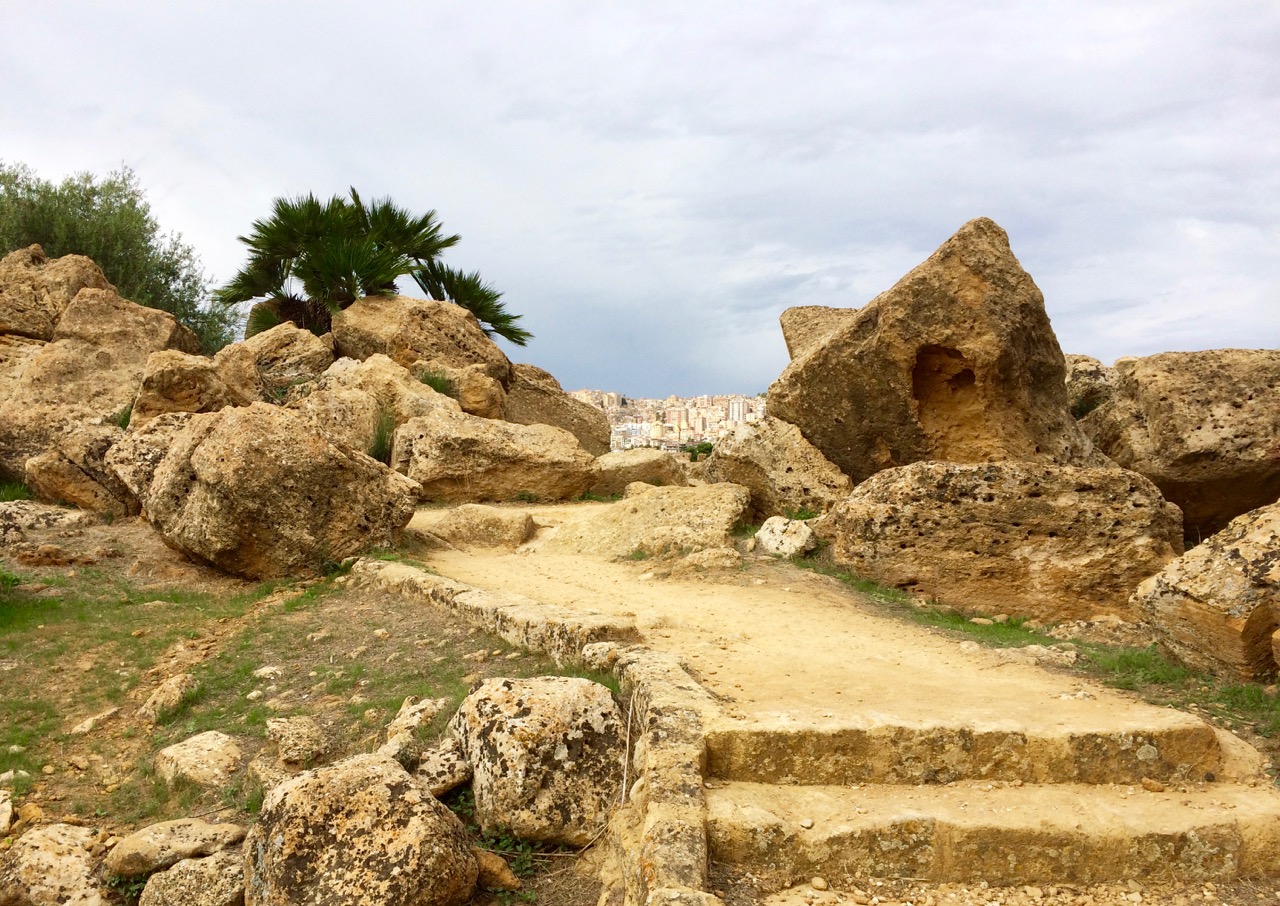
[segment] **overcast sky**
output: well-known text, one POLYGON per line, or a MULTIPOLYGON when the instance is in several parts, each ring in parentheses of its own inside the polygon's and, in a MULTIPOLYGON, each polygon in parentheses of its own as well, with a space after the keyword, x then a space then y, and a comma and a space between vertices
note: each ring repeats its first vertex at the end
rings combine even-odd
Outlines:
POLYGON ((1015 253, 1040 287, 1062 348, 1105 359, 1177 349, 1280 347, 1280 2, 1083 2, 642 2, 451 3, 187 2, 70 3, 45 0, 0 29, 0 160, 27 163, 45 178, 133 167, 160 223, 194 245, 211 277, 224 281, 242 264, 241 236, 279 194, 359 192, 437 214, 462 240, 445 261, 486 275, 537 338, 512 356, 548 369, 570 390, 589 386, 641 396, 762 391, 787 363, 777 315, 792 305, 860 306, 893 283, 969 219, 989 215, 1007 230, 1015 253))

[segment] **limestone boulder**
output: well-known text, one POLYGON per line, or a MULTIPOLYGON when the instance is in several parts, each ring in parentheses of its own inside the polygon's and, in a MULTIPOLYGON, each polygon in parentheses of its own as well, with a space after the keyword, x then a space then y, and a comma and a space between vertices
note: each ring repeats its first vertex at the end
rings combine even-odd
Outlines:
POLYGON ((7 545, 14 545, 25 540, 28 532, 56 528, 72 528, 91 523, 93 517, 84 512, 29 500, 0 501, 0 541, 7 545))
POLYGON ((461 742, 454 737, 446 735, 439 740, 435 746, 421 753, 414 774, 415 781, 435 796, 442 796, 448 792, 470 781, 472 777, 472 769, 466 758, 461 742))
POLYGON ((446 699, 419 699, 415 696, 408 696, 403 701, 397 714, 387 726, 385 732, 385 742, 378 748, 378 753, 390 756, 403 764, 406 760, 416 762, 420 759, 420 747, 416 734, 420 728, 428 724, 451 703, 446 699))
POLYGON ((488 373, 485 365, 479 363, 464 367, 455 367, 441 361, 419 361, 409 369, 425 383, 436 381, 448 388, 441 391, 457 401, 463 412, 487 418, 500 419, 505 418, 506 402, 506 392, 501 384, 488 373))
POLYGON ((703 472, 707 481, 731 482, 747 487, 751 492, 752 510, 756 518, 798 514, 808 510, 810 517, 826 513, 853 490, 853 482, 805 439, 799 427, 768 416, 755 422, 738 426, 729 435, 717 442, 703 472))
POLYGON ((839 565, 858 575, 935 599, 970 612, 1020 615, 1052 622, 1090 618, 1099 613, 1135 619, 1129 597, 1141 582, 1182 552, 1180 514, 1147 479, 1119 469, 1087 469, 1016 462, 973 464, 922 462, 881 472, 864 482, 825 519, 824 534, 833 537, 832 556, 839 565))
POLYGON ((457 548, 515 548, 532 538, 537 528, 532 517, 527 511, 476 504, 464 504, 453 508, 425 513, 413 525, 457 548))
POLYGON ((198 688, 198 682, 192 674, 180 673, 168 678, 152 692, 138 712, 138 717, 150 724, 154 724, 177 711, 182 705, 185 698, 198 688))
POLYGON ((798 556, 813 550, 817 545, 818 539, 812 528, 804 521, 791 519, 781 516, 772 516, 765 520, 755 535, 756 549, 764 553, 784 557, 798 556))
POLYGON ((473 773, 476 819, 485 832, 507 827, 517 838, 581 846, 593 840, 607 821, 612 807, 619 799, 625 745, 622 715, 609 690, 586 679, 561 677, 541 677, 530 679, 489 679, 466 698, 450 723, 450 732, 459 739, 473 773))
POLYGON ((150 353, 166 349, 198 352, 198 339, 168 313, 130 303, 107 289, 83 289, 64 311, 50 341, 28 360, 7 399, 0 403, 0 476, 19 481, 24 477, 26 460, 47 450, 69 426, 80 423, 105 424, 122 417, 134 403, 150 353))
POLYGON ((138 906, 244 906, 244 861, 239 851, 223 851, 204 858, 183 859, 167 870, 154 874, 149 878, 138 902, 138 906))
MULTIPOLYGON (((250 354, 240 346, 239 352, 219 352, 220 359, 188 354, 175 350, 166 350, 154 353, 148 358, 140 388, 131 410, 130 426, 141 427, 158 415, 174 412, 212 412, 231 406, 245 406, 262 399, 263 389, 256 371, 246 372, 244 357, 250 354)), ((249 368, 253 368, 251 356, 248 361, 249 368)))
POLYGON ((421 485, 421 499, 448 502, 498 501, 515 499, 562 500, 579 497, 595 482, 595 460, 569 432, 546 425, 520 425, 472 416, 440 407, 428 415, 410 420, 397 430, 392 458, 393 467, 421 485))
POLYGON ((287 321, 270 329, 246 338, 242 345, 252 356, 268 396, 278 399, 293 387, 315 380, 333 364, 335 359, 332 335, 318 336, 287 321))
POLYGON ((125 436, 125 430, 113 425, 75 424, 70 426, 49 450, 27 460, 25 467, 26 484, 38 499, 54 502, 64 502, 86 510, 115 516, 135 515, 139 508, 138 501, 108 465, 106 459, 110 449, 125 436))
POLYGON ((11 395, 19 384, 26 369, 30 363, 45 346, 45 342, 14 335, 0 334, 0 406, 11 395))
POLYGON ((107 901, 100 888, 90 850, 95 842, 100 842, 96 830, 58 823, 33 828, 24 833, 10 849, 0 856, 0 902, 8 906, 103 906, 107 901))
POLYGON ((596 457, 610 451, 610 425, 603 410, 575 398, 566 393, 551 374, 532 365, 518 364, 514 366, 506 401, 506 419, 517 424, 543 424, 564 429, 574 435, 585 450, 596 457))
POLYGON ((1070 410, 1074 418, 1079 420, 1109 399, 1113 392, 1115 375, 1113 370, 1098 360, 1088 356, 1073 354, 1065 354, 1066 380, 1070 410))
POLYGON ((1092 447, 1068 412, 1064 359, 1045 312, 1042 294, 1011 252, 1005 232, 990 219, 970 221, 919 266, 832 331, 803 349, 768 390, 768 414, 797 426, 807 440, 856 483, 882 469, 923 460, 966 462, 1017 460, 1080 466, 1102 466, 1108 463, 1092 447))
POLYGON ((186 818, 152 824, 128 835, 113 848, 105 860, 105 868, 111 874, 127 877, 143 876, 168 868, 183 860, 212 854, 229 848, 241 842, 246 834, 245 828, 234 824, 212 824, 196 818, 186 818))
POLYGON ((277 759, 285 765, 310 765, 323 758, 331 744, 330 735, 311 717, 303 715, 294 717, 268 719, 266 723, 266 733, 269 740, 275 744, 277 759))
POLYGON ((1166 497, 1183 510, 1188 542, 1196 542, 1223 528, 1232 518, 1280 499, 1280 350, 1248 350, 1228 349, 1181 353, 1175 352, 1118 360, 1114 366, 1114 391, 1109 400, 1080 422, 1095 444, 1118 464, 1150 478, 1166 497))
POLYGON ((160 750, 155 757, 155 767, 157 775, 170 785, 180 781, 186 781, 205 787, 216 787, 225 785, 230 777, 239 767, 244 753, 234 738, 218 731, 206 731, 160 750))
POLYGON ((381 353, 407 368, 419 361, 435 361, 451 367, 463 368, 480 363, 490 376, 506 387, 510 379, 511 363, 505 354, 486 334, 473 314, 465 308, 451 303, 398 296, 372 296, 361 299, 334 315, 332 331, 338 355, 362 360, 381 353))
POLYGON ((1280 502, 1238 516, 1223 529, 1169 564, 1138 587, 1132 605, 1157 629, 1161 643, 1180 659, 1199 670, 1242 680, 1271 680, 1280 668, 1280 502))
POLYGON ((101 270, 90 258, 78 255, 69 255, 49 260, 40 245, 32 245, 12 252, 0 259, 0 334, 14 334, 41 340, 50 340, 61 316, 82 288, 114 290, 101 270))
POLYGON ((316 569, 374 546, 391 546, 412 515, 417 495, 416 484, 363 454, 329 440, 296 412, 257 402, 250 406, 188 416, 189 421, 176 435, 146 485, 145 474, 129 475, 117 470, 142 502, 145 515, 169 546, 227 572, 250 578, 276 577, 316 569))
POLYGON ((191 413, 171 413, 151 419, 144 427, 130 429, 110 447, 104 455, 105 466, 125 487, 128 493, 139 502, 146 498, 156 471, 179 435, 185 430, 192 418, 191 413))
POLYGON ((802 356, 820 344, 827 336, 852 323, 858 315, 857 309, 837 308, 822 306, 797 306, 784 311, 780 317, 780 324, 789 357, 793 360, 802 356))
POLYGON ((749 512, 750 492, 742 486, 726 483, 687 487, 655 487, 638 483, 630 486, 624 499, 600 508, 589 515, 561 526, 547 543, 548 549, 572 553, 592 553, 615 557, 624 557, 638 552, 657 556, 686 554, 704 550, 731 547, 733 530, 744 522, 749 512))
POLYGON ((265 796, 257 824, 251 830, 245 844, 245 906, 273 906, 301 902, 338 904, 378 903, 382 906, 453 906, 467 902, 474 892, 478 869, 463 825, 444 805, 420 788, 398 763, 385 756, 359 755, 335 764, 303 773, 274 787, 265 796))
POLYGON ((597 458, 598 475, 590 490, 591 494, 604 497, 621 496, 625 491, 626 487, 634 482, 642 482, 656 486, 684 486, 688 484, 685 465, 671 453, 656 448, 636 448, 627 450, 606 453, 597 458))

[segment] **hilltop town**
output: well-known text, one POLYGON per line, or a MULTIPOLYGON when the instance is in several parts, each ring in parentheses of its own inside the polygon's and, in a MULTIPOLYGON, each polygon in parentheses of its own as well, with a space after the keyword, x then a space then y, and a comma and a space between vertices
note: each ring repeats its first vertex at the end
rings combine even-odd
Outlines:
POLYGON ((569 394, 574 398, 602 409, 610 420, 610 451, 649 447, 675 451, 689 445, 716 441, 741 425, 759 421, 765 415, 765 396, 723 395, 702 395, 694 397, 669 396, 664 399, 632 398, 615 391, 583 389, 569 394))

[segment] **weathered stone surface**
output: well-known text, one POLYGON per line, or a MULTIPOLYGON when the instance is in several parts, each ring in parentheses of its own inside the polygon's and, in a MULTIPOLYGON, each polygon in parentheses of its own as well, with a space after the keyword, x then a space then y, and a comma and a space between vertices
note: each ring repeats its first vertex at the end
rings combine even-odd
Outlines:
POLYGON ((1280 667, 1280 653, 1275 649, 1280 622, 1280 502, 1239 516, 1223 529, 1169 564, 1138 587, 1131 604, 1155 626, 1162 642, 1180 659, 1199 670, 1246 680, 1265 680, 1274 677, 1280 667))
POLYGON ((218 731, 206 731, 160 750, 155 757, 155 771, 166 783, 173 784, 181 778, 202 786, 211 787, 224 785, 239 766, 243 753, 235 739, 218 731))
POLYGON ((50 260, 38 244, 11 252, 0 260, 0 334, 16 334, 40 340, 50 340, 62 314, 82 288, 113 289, 103 273, 91 259, 78 255, 69 255, 50 260))
POLYGON ((194 691, 199 686, 194 676, 188 673, 180 673, 165 680, 148 698, 138 712, 139 717, 149 723, 156 723, 162 718, 176 711, 181 705, 185 696, 194 691))
POLYGON ((506 399, 506 420, 518 424, 541 424, 561 428, 573 434, 584 449, 596 457, 610 451, 610 425, 603 410, 568 395, 552 375, 542 369, 526 364, 513 365, 512 375, 506 399))
POLYGON ((88 850, 97 837, 97 833, 90 829, 64 824, 51 824, 30 829, 19 838, 0 863, 0 903, 10 906, 99 906, 105 902, 94 872, 94 860, 88 850))
POLYGON ((1081 421, 1081 426, 1099 448, 1121 466, 1153 480, 1167 499, 1182 508, 1188 541, 1195 542, 1224 527, 1233 517, 1276 501, 1280 494, 1280 350, 1225 350, 1173 353, 1118 360, 1113 367, 1115 388, 1110 400, 1081 421))
POLYGON ((879 470, 922 460, 969 462, 1020 460, 1079 466, 1106 466, 1069 415, 1063 356, 1045 313, 1042 294, 1011 252, 1006 234, 990 219, 971 220, 918 267, 792 361, 768 391, 768 414, 798 426, 806 439, 857 483, 879 470))
POLYGON ((124 430, 113 425, 78 424, 70 426, 48 451, 27 460, 25 470, 27 485, 38 498, 53 502, 64 502, 86 510, 115 516, 137 514, 139 506, 137 500, 106 462, 108 451, 125 436, 124 430))
POLYGON ((12 335, 0 334, 0 405, 8 398, 19 384, 28 365, 47 344, 45 342, 12 335))
POLYGON ((506 387, 510 379, 511 363, 504 353, 484 332, 476 318, 467 309, 451 303, 398 296, 375 296, 359 300, 333 317, 333 335, 338 355, 364 360, 380 352, 408 369, 417 361, 436 361, 452 367, 464 368, 473 364, 482 364, 489 375, 506 387))
POLYGON ((78 423, 109 423, 132 405, 140 385, 148 356, 161 349, 199 347, 195 336, 167 313, 122 300, 112 290, 84 289, 64 311, 51 341, 28 361, 7 399, 0 401, 0 477, 22 480, 27 459, 45 451, 69 426, 78 423))
POLYGON ((427 376, 433 376, 448 383, 447 395, 456 400, 464 412, 486 418, 501 419, 505 417, 506 393, 502 385, 488 373, 486 366, 478 363, 461 368, 435 360, 417 362, 410 369, 412 373, 418 376, 426 383, 427 376))
POLYGON ((783 311, 780 317, 780 324, 789 357, 793 360, 802 356, 819 345, 828 336, 838 330, 851 324, 858 317, 858 310, 823 306, 797 306, 783 311))
POLYGON ((541 677, 530 679, 490 679, 466 698, 450 723, 450 730, 460 741, 472 768, 477 820, 485 831, 508 827, 519 838, 583 846, 596 836, 619 797, 624 749, 622 716, 608 689, 589 680, 563 677, 541 677))
POLYGON ((471 767, 467 760, 460 741, 451 736, 443 736, 435 747, 421 753, 417 767, 414 773, 414 779, 433 795, 438 797, 470 781, 473 775, 471 767))
POLYGON ((24 540, 28 531, 45 529, 55 527, 72 527, 85 524, 92 519, 87 513, 29 500, 0 501, 0 542, 10 545, 24 540))
POLYGON ((713 482, 732 482, 750 489, 753 515, 759 518, 810 511, 811 516, 826 513, 853 490, 853 482, 806 440, 798 427, 767 416, 754 423, 741 425, 716 443, 705 469, 706 480, 713 482))
POLYGON ((855 574, 914 591, 969 611, 1022 615, 1052 621, 1089 618, 1100 612, 1132 617, 1128 598, 1142 580, 1155 573, 1181 552, 1181 526, 1177 509, 1163 500, 1155 486, 1137 474, 1116 469, 1084 469, 1017 462, 970 464, 924 462, 881 472, 861 484, 827 518, 823 532, 834 535, 833 559, 855 574))
POLYGON ((330 741, 329 736, 313 718, 304 715, 290 718, 275 718, 267 720, 266 731, 268 739, 275 743, 279 761, 287 765, 310 765, 322 758, 329 748, 330 741))
POLYGON ((797 556, 813 549, 816 545, 818 540, 813 530, 803 521, 793 520, 780 516, 771 516, 761 525, 755 536, 757 550, 770 554, 785 557, 797 556))
POLYGON ((182 860, 215 853, 242 842, 246 833, 245 828, 232 824, 212 824, 193 817, 152 824, 128 835, 113 848, 105 860, 105 869, 115 875, 133 877, 150 874, 167 868, 182 860))
POLYGON ((1098 360, 1088 356, 1066 353, 1065 357, 1068 396, 1071 414, 1078 420, 1083 417, 1109 399, 1114 389, 1114 371, 1098 360))
POLYGON ((171 413, 153 418, 143 428, 129 431, 113 445, 104 456, 105 467, 117 477, 134 499, 141 502, 149 491, 156 470, 181 432, 187 427, 192 417, 191 413, 171 413))
POLYGON ((450 502, 499 501, 529 496, 541 500, 563 500, 581 496, 594 481, 595 461, 567 431, 541 424, 525 426, 476 417, 440 408, 426 416, 412 419, 397 430, 392 459, 394 468, 420 484, 422 499, 450 502))
POLYGON ((384 744, 378 749, 378 753, 400 760, 413 753, 416 761, 417 753, 410 752, 416 745, 416 732, 422 725, 430 723, 449 703, 449 699, 428 699, 420 700, 415 696, 408 696, 404 700, 396 716, 386 727, 384 744))
POLYGON ((521 890, 522 883, 501 855, 473 846, 472 852, 477 862, 478 868, 477 887, 485 890, 508 891, 521 890))
POLYGON ((656 486, 684 486, 688 484, 684 464, 670 453, 663 450, 648 448, 636 448, 628 450, 607 453, 598 457, 596 461, 599 472, 589 492, 595 495, 609 497, 623 494, 627 486, 634 482, 642 482, 656 486))
POLYGON ((244 861, 239 851, 223 851, 205 858, 186 859, 178 862, 167 870, 150 876, 139 900, 139 906, 241 906, 244 902, 244 861))
POLYGON ((246 338, 242 345, 251 352, 268 394, 279 399, 292 387, 317 379, 335 360, 332 336, 319 337, 307 330, 297 328, 292 322, 284 322, 270 329, 246 338))
POLYGON ((463 826, 445 806, 421 789, 393 759, 374 755, 359 755, 333 765, 306 772, 273 788, 265 797, 259 819, 245 842, 246 906, 284 906, 296 903, 352 904, 376 903, 382 906, 452 906, 466 902, 474 890, 478 870, 463 826))
POLYGON ((746 488, 728 483, 682 488, 661 488, 637 483, 629 486, 625 499, 603 507, 589 517, 561 527, 547 543, 549 549, 580 553, 595 553, 622 558, 636 551, 654 555, 678 554, 731 546, 731 532, 748 516, 750 495, 746 488))
POLYGON ((295 412, 261 403, 190 416, 145 486, 145 474, 131 475, 116 469, 142 502, 146 517, 170 546, 230 573, 253 578, 273 577, 316 568, 377 545, 391 546, 414 511, 416 485, 367 456, 330 441, 295 412))
POLYGON ((531 539, 537 528, 531 515, 525 511, 475 504, 464 504, 453 508, 424 514, 419 523, 422 529, 456 547, 514 548, 531 539))
MULTIPOLYGON (((174 412, 213 412, 229 406, 244 406, 261 399, 261 384, 253 382, 237 368, 220 368, 214 359, 173 350, 164 350, 153 354, 148 358, 142 382, 132 408, 130 427, 141 427, 158 415, 174 412)), ((229 355, 222 359, 234 365, 242 365, 235 356, 229 355)))

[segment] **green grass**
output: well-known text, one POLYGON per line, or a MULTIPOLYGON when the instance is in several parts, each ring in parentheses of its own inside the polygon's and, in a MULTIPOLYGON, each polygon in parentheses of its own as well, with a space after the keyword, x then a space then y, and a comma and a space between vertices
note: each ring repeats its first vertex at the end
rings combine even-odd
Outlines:
POLYGON ((1137 690, 1147 686, 1181 686, 1198 678, 1194 672, 1167 658, 1155 646, 1139 649, 1079 643, 1083 651, 1084 662, 1091 672, 1113 687, 1130 690, 1137 690))
POLYGON ((28 500, 33 498, 30 489, 24 484, 20 482, 8 482, 6 483, 0 483, 0 502, 6 502, 20 500, 28 500))
POLYGON ((794 510, 784 512, 784 515, 787 519, 801 521, 815 518, 820 514, 815 511, 806 507, 801 507, 794 510))
POLYGON ((112 424, 122 429, 127 429, 131 421, 133 405, 129 404, 113 415, 110 420, 112 424))
POLYGON ((420 381, 434 390, 439 393, 448 396, 453 397, 455 392, 452 381, 443 373, 431 370, 424 370, 418 376, 420 381))
POLYGON ((385 464, 390 464, 396 428, 395 418, 392 413, 384 411, 380 413, 367 453, 372 458, 385 464))

